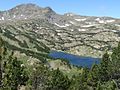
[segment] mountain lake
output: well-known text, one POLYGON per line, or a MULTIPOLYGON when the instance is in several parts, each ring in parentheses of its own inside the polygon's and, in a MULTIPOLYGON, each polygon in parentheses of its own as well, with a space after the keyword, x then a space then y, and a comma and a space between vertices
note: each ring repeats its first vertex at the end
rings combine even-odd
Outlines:
POLYGON ((63 52, 55 51, 51 51, 49 54, 49 56, 55 59, 63 59, 68 60, 70 64, 78 66, 90 68, 93 64, 99 64, 100 62, 100 58, 87 57, 81 56, 70 54, 63 52))

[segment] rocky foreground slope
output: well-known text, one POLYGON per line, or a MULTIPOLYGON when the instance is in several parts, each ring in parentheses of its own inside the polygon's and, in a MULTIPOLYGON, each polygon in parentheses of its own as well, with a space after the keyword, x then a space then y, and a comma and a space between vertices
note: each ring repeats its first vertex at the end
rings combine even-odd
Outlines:
MULTIPOLYGON (((59 50, 67 52, 78 55, 87 56, 97 57, 101 57, 104 51, 107 50, 111 51, 111 49, 115 47, 120 40, 120 19, 117 19, 109 17, 102 17, 82 16, 71 13, 67 13, 63 15, 60 15, 56 13, 50 8, 49 7, 43 8, 33 4, 21 4, 23 5, 16 6, 16 7, 6 11, 1 11, 0 14, 0 34, 3 39, 8 43, 9 47, 16 47, 20 49, 28 50, 40 53, 41 49, 44 51, 46 47, 44 46, 47 45, 52 50, 59 50)), ((44 52, 47 53, 47 51, 44 52)))

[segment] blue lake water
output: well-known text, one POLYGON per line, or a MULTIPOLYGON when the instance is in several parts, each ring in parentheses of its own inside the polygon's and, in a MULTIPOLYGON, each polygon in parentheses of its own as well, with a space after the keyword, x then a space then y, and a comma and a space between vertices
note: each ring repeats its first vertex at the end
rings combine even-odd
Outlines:
POLYGON ((70 63, 71 64, 79 66, 86 67, 90 68, 94 63, 99 64, 100 62, 100 58, 96 58, 88 57, 79 56, 75 55, 62 52, 55 51, 51 51, 49 55, 50 56, 53 58, 58 59, 56 58, 67 59, 70 63))

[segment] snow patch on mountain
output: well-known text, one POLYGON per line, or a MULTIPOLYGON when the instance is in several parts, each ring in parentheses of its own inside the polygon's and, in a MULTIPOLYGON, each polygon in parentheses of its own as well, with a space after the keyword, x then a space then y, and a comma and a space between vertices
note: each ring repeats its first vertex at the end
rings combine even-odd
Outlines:
POLYGON ((55 25, 62 28, 62 27, 66 27, 70 26, 70 24, 60 25, 56 23, 54 23, 55 25))
POLYGON ((87 18, 80 19, 78 18, 74 20, 79 21, 85 21, 86 19, 87 18))

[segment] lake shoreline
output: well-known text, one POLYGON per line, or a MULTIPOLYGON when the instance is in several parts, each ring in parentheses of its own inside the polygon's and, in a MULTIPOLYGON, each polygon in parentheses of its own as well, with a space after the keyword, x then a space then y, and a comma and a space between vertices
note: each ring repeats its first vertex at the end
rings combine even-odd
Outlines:
POLYGON ((55 59, 64 59, 69 61, 70 63, 71 64, 84 67, 88 67, 88 68, 92 67, 93 64, 99 64, 100 62, 100 58, 87 57, 83 56, 76 55, 67 53, 65 52, 52 50, 51 52, 50 50, 49 56, 55 59))

